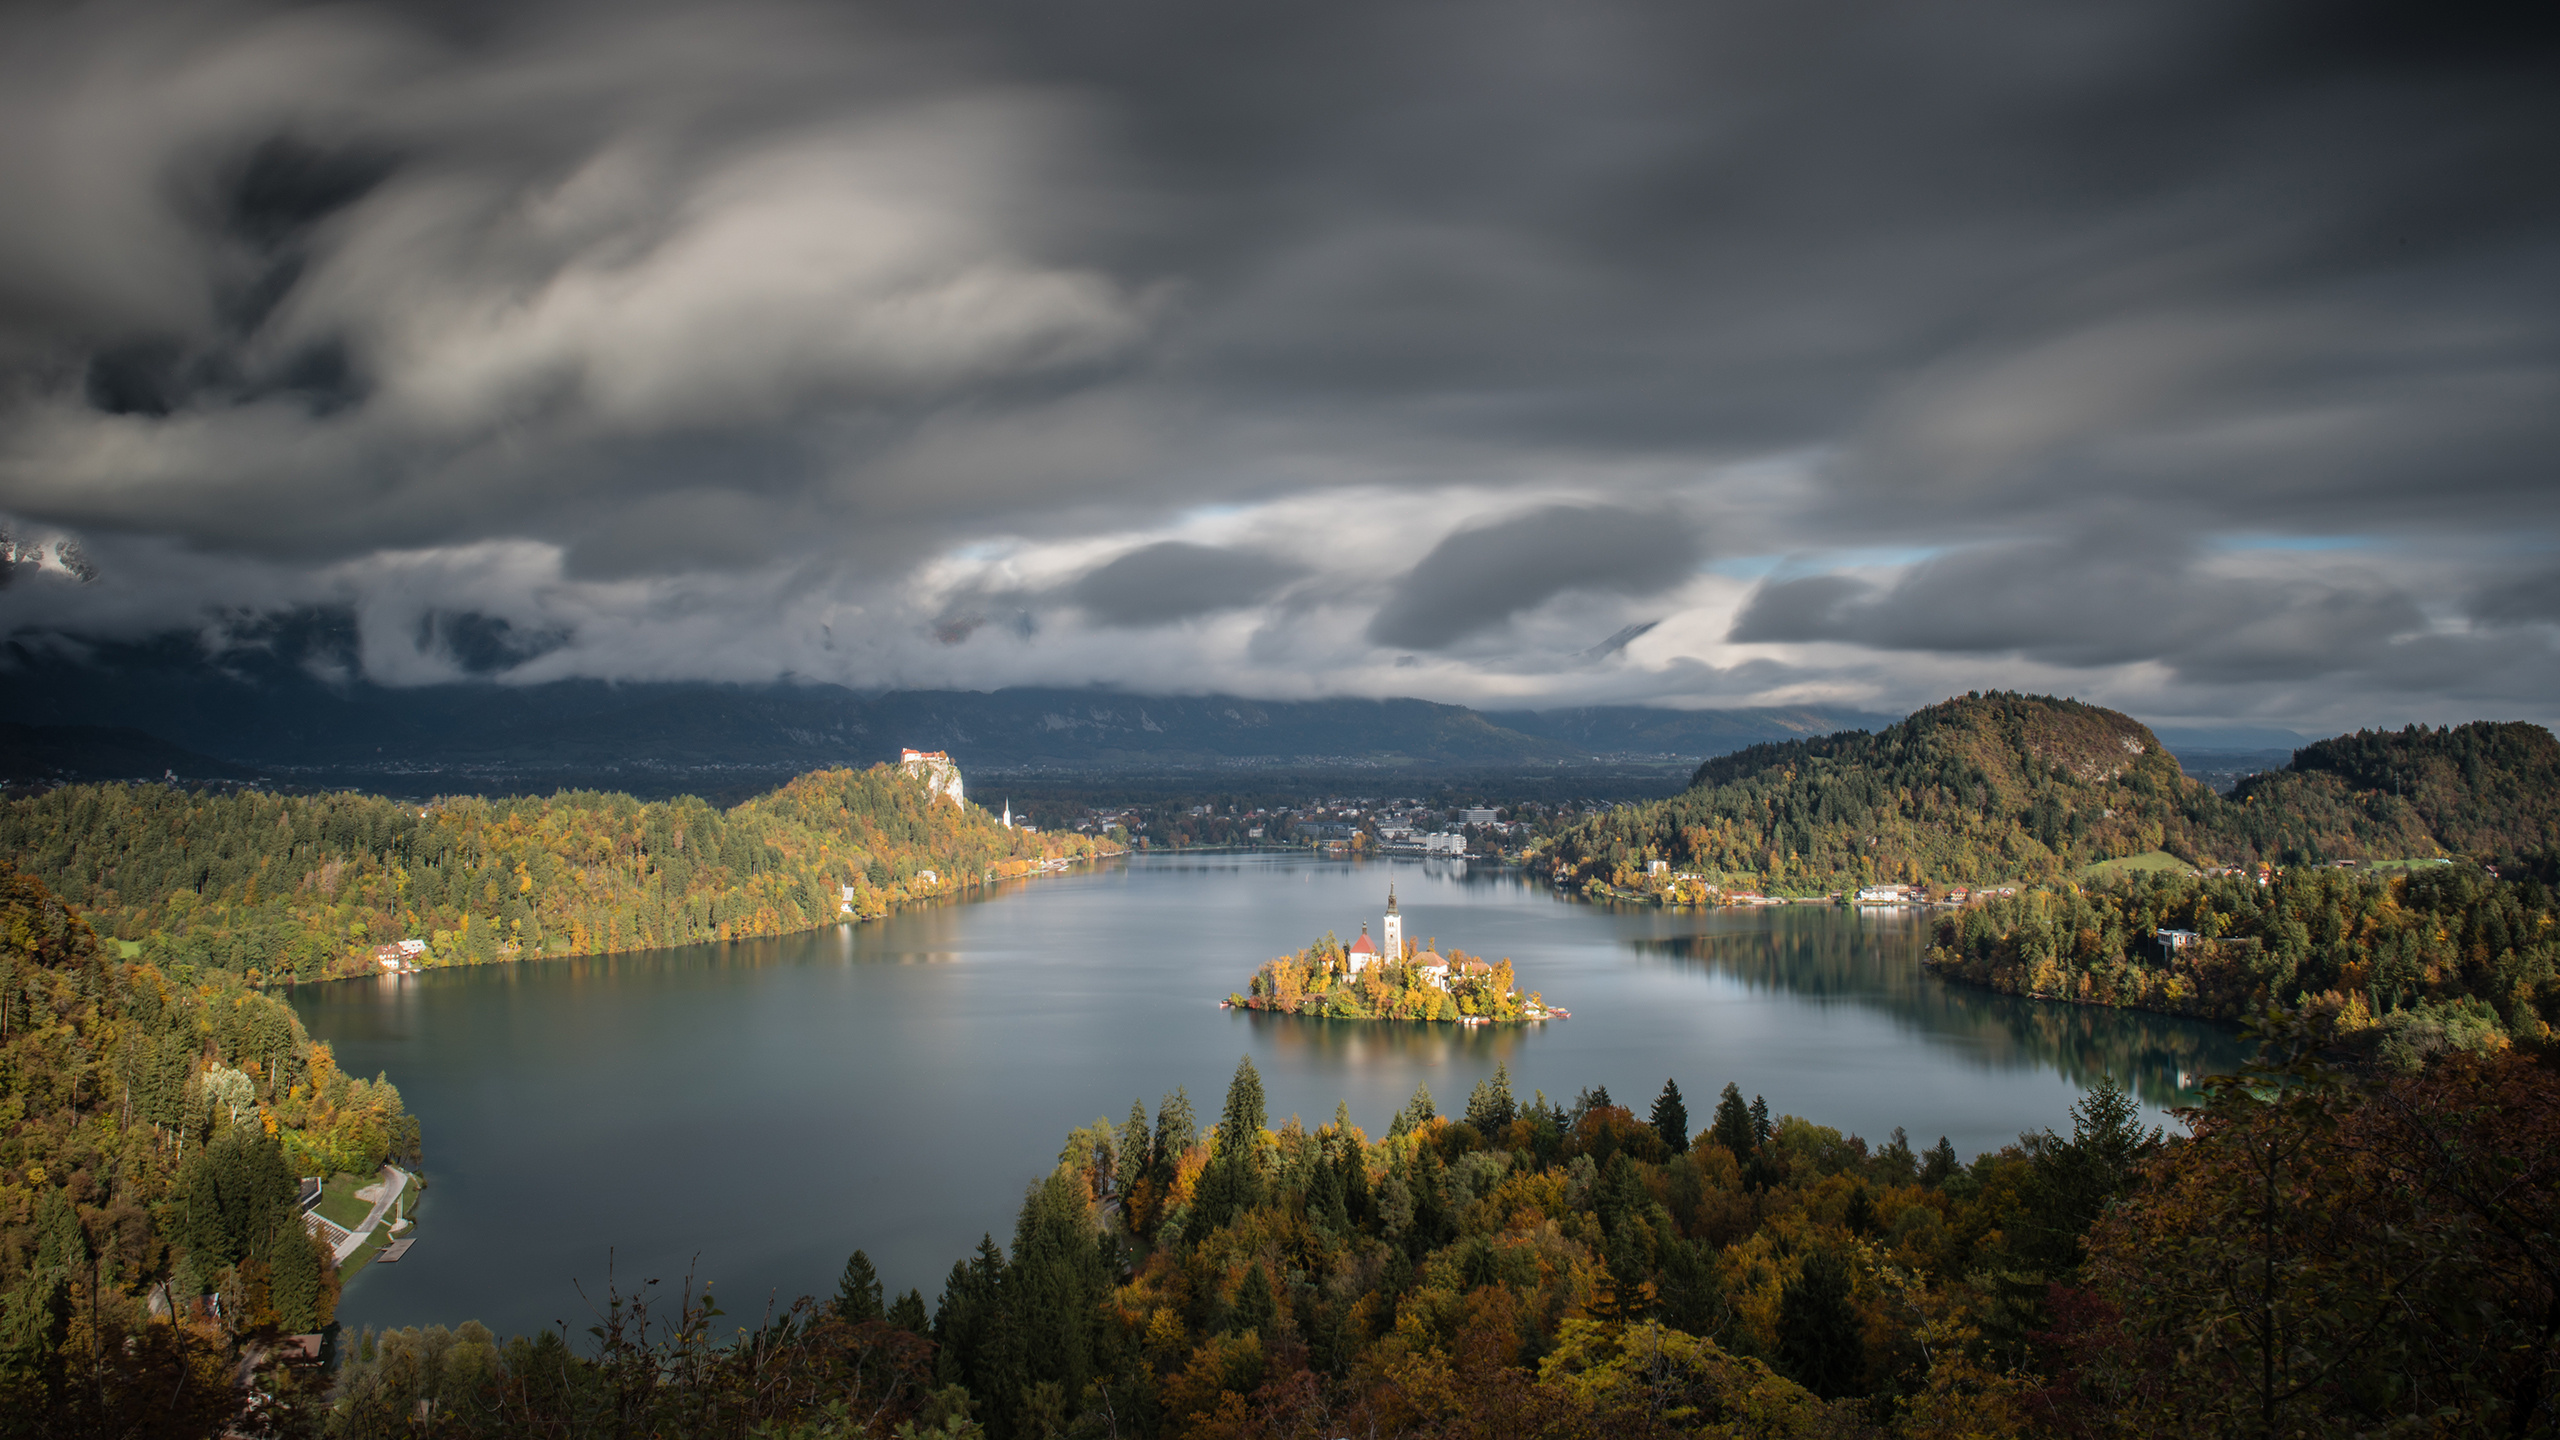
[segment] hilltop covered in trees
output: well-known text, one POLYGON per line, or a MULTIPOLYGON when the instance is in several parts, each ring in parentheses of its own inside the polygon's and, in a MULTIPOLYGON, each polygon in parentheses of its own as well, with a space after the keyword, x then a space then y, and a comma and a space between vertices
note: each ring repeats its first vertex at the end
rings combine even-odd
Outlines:
POLYGON ((689 797, 649 804, 621 794, 570 791, 544 798, 445 797, 424 806, 354 793, 297 797, 118 784, 67 787, 0 805, 0 846, 109 936, 136 944, 143 958, 274 979, 318 979, 370 969, 375 945, 410 937, 429 941, 433 963, 476 963, 530 956, 604 953, 794 931, 849 918, 870 919, 907 900, 951 892, 1112 847, 1087 837, 1008 830, 982 809, 941 799, 893 766, 817 772, 724 811, 689 797))
POLYGON ((418 1129, 392 1085, 339 1072, 328 1046, 311 1040, 291 1010, 225 972, 121 960, 34 879, 0 861, 0 1410, 21 1425, 44 1416, 58 1433, 212 1433, 241 1400, 227 1369, 236 1344, 268 1334, 310 1332, 329 1321, 337 1286, 329 1252, 305 1232, 294 1203, 297 1175, 366 1170, 418 1152, 418 1129))
POLYGON ((1706 762, 1683 794, 1598 816, 1552 840, 1537 859, 1561 885, 1640 886, 1652 860, 1718 885, 1811 895, 1894 881, 1935 885, 2064 882, 2094 862, 2160 852, 2199 869, 2454 856, 2518 860, 2560 848, 2560 743, 2539 726, 2491 723, 2346 736, 2304 748, 2286 771, 2251 778, 2227 799, 2185 775, 2153 734, 2128 716, 2073 701, 2005 693, 1966 695, 1877 730, 1759 746, 1706 762))
POLYGON ((2104 1086, 2073 1108, 2071 1123, 1962 1165, 1945 1141, 1916 1152, 1898 1131, 1880 1148, 1726 1089, 1698 1134, 1675 1083, 1641 1116, 1594 1090, 1567 1106, 1516 1097, 1500 1074, 1447 1116, 1421 1091, 1377 1140, 1348 1121, 1270 1126, 1258 1074, 1240 1065, 1216 1126, 1203 1134, 1184 1094, 1079 1131, 1023 1202, 1010 1250, 989 1238, 952 1268, 933 1307, 912 1292, 889 1305, 859 1253, 831 1305, 807 1301, 733 1345, 718 1346, 701 1303, 614 1304, 589 1356, 549 1336, 502 1342, 477 1325, 367 1337, 338 1382, 329 1433, 391 1438, 431 1413, 436 1435, 1095 1437, 1912 1437, 2552 1433, 2560 1187, 2560 1083, 2528 1058, 2452 1059, 2405 1078, 2358 1077, 2326 1063, 2317 1024, 2277 1015, 2259 1065, 2211 1087, 2188 1140, 2144 1129, 2125 1094, 2104 1086))

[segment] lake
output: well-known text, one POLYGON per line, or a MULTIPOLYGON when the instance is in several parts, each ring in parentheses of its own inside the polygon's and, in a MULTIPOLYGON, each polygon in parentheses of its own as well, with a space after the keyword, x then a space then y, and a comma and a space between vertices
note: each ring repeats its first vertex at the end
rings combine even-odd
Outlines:
POLYGON ((775 939, 301 986, 293 1003, 349 1072, 389 1074, 424 1127, 426 1180, 412 1252, 351 1279, 338 1314, 351 1327, 483 1321, 504 1335, 554 1327, 581 1336, 611 1263, 621 1281, 710 1279, 734 1323, 753 1324, 770 1295, 829 1294, 850 1250, 867 1249, 893 1291, 937 1286, 985 1231, 1006 1242, 1025 1187, 1050 1169, 1069 1130, 1185 1086, 1204 1123, 1214 1122, 1239 1055, 1262 1073, 1274 1124, 1294 1112, 1316 1126, 1342 1102, 1374 1138, 1421 1083, 1449 1114, 1502 1062, 1523 1100, 1539 1088, 1562 1103, 1598 1084, 1641 1116, 1671 1076, 1699 1129, 1727 1080, 1789 1112, 1879 1141, 1900 1124, 1918 1149, 1946 1134, 1966 1159, 2047 1126, 2068 1131, 2068 1106, 2103 1074, 2119 1076, 2156 1110, 2199 1076, 2237 1067, 2247 1049, 2227 1026, 2017 999, 1940 982, 1920 970, 1927 921, 1916 913, 1812 906, 1684 912, 1570 901, 1517 873, 1444 861, 1328 861, 1295 855, 1148 855, 870 922, 775 939), (1392 882, 1412 938, 1513 960, 1522 980, 1575 1017, 1524 1029, 1346 1023, 1220 1010, 1266 958, 1377 923, 1392 882))

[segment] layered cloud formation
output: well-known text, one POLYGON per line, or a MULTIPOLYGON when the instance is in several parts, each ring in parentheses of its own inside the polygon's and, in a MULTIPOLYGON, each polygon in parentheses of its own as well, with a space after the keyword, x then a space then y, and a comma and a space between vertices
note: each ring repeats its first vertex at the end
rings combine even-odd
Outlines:
POLYGON ((364 671, 387 682, 588 676, 1427 695, 1464 701, 1907 704, 1994 684, 2060 690, 2165 716, 2324 725, 2560 714, 2560 537, 2551 514, 2560 397, 2560 46, 2507 7, 2141 5, 1388 7, 338 6, 140 4, 13 12, 0 26, 0 522, 35 561, 0 565, 0 630, 22 648, 188 629, 217 650, 257 615, 323 605, 357 616, 364 671))

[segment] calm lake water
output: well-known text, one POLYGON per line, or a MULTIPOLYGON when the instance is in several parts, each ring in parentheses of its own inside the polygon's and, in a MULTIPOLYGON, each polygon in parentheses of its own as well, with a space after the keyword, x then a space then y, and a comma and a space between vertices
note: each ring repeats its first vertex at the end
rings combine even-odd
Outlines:
POLYGON ((1006 1242, 1025 1186, 1048 1171, 1068 1130, 1185 1086, 1204 1122, 1213 1121, 1240 1054, 1261 1069, 1274 1117, 1324 1123, 1342 1101, 1374 1137, 1420 1083, 1451 1113, 1502 1062, 1523 1099, 1537 1088, 1562 1101, 1595 1084, 1642 1114, 1670 1076, 1701 1126, 1727 1080, 1787 1112, 1879 1140, 1900 1124, 1919 1148, 1946 1134, 1966 1158, 2039 1128, 2068 1129, 2067 1107, 2104 1073, 2126 1079, 2150 1105, 2176 1104, 2187 1080, 2237 1066, 2246 1049, 2229 1029, 2176 1019, 2018 1000, 1937 982, 1919 969, 1926 923, 1916 915, 1816 907, 1680 913, 1568 901, 1516 874, 1439 861, 1327 862, 1295 856, 1141 856, 1085 874, 1026 882, 977 900, 781 939, 341 982, 297 990, 296 1008, 351 1072, 389 1074, 424 1125, 426 1176, 415 1249, 350 1281, 339 1314, 350 1327, 483 1321, 502 1334, 590 1324, 609 1259, 621 1280, 708 1278, 734 1321, 751 1324, 771 1294, 829 1293, 849 1251, 866 1248, 893 1289, 936 1287, 984 1231, 1006 1242), (1377 921, 1392 881, 1411 936, 1515 961, 1523 983, 1573 1011, 1572 1020, 1502 1030, 1313 1021, 1219 1010, 1262 959, 1377 921))

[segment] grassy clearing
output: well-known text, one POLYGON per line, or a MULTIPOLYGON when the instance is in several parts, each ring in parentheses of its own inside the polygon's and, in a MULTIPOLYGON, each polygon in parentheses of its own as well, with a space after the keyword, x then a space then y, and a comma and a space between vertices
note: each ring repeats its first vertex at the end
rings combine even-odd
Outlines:
POLYGON ((332 1174, 325 1180, 322 1198, 316 1208, 322 1217, 350 1231, 360 1225, 371 1212, 372 1201, 356 1198, 354 1191, 378 1182, 378 1177, 341 1174, 332 1174))
POLYGON ((2410 858, 2406 859, 2374 860, 2367 863, 2366 868, 2378 872, 2405 871, 2454 863, 2448 858, 2410 858))
POLYGON ((2189 873, 2193 867, 2167 852, 2155 850, 2141 854, 2096 862, 2082 868, 2081 874, 2084 879, 2098 880, 2113 879, 2136 873, 2146 872, 2189 873))

